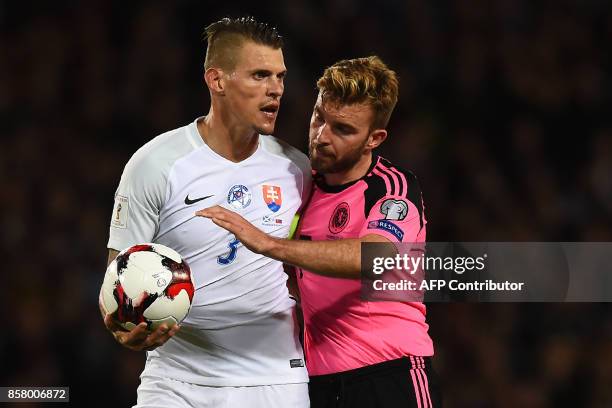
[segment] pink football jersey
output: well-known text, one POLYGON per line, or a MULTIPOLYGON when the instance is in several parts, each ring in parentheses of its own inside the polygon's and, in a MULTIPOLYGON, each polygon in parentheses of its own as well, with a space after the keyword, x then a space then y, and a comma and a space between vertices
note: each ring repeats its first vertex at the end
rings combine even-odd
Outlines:
MULTIPOLYGON (((433 356, 433 346, 425 319, 426 309, 425 304, 414 302, 370 302, 361 300, 361 283, 359 279, 344 279, 325 277, 298 268, 297 274, 305 323, 305 350, 309 375, 320 375, 340 372, 407 356, 433 356)), ((354 182, 340 186, 327 186, 322 177, 315 176, 316 183, 310 203, 303 214, 299 229, 299 238, 309 240, 328 240, 362 237, 371 234, 380 235, 393 242, 425 242, 426 230, 422 196, 418 182, 413 174, 397 168, 383 158, 375 157, 367 175, 354 182)))

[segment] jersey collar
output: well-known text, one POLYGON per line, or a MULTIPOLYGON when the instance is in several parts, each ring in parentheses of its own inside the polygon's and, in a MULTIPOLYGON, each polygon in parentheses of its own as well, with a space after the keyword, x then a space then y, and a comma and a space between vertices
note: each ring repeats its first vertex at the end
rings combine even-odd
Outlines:
POLYGON ((371 164, 368 170, 365 175, 358 179, 344 184, 338 185, 329 185, 325 182, 324 175, 320 174, 313 170, 313 180, 319 189, 327 193, 338 193, 343 191, 362 180, 370 174, 380 159, 378 155, 373 155, 371 164))

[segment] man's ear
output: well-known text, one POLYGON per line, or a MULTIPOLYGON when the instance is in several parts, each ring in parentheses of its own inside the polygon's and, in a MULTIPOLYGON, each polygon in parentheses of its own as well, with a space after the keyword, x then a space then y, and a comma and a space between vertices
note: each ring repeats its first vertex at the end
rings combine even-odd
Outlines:
POLYGON ((224 86, 223 71, 218 68, 210 68, 205 71, 204 76, 205 81, 211 93, 224 95, 224 86))
POLYGON ((370 149, 374 149, 384 142, 386 140, 387 136, 387 131, 384 129, 375 129, 370 133, 366 147, 370 149))

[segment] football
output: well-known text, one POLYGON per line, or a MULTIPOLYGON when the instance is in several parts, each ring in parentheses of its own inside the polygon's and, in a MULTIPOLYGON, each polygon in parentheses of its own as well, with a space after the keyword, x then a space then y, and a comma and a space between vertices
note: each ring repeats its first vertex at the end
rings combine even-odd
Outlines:
POLYGON ((125 329, 130 330, 140 323, 146 322, 149 330, 154 330, 160 325, 165 323, 169 328, 181 322, 189 312, 194 292, 190 268, 177 252, 160 244, 147 243, 133 246, 120 252, 114 260, 108 266, 100 293, 100 305, 107 314, 111 314, 116 321, 125 329))

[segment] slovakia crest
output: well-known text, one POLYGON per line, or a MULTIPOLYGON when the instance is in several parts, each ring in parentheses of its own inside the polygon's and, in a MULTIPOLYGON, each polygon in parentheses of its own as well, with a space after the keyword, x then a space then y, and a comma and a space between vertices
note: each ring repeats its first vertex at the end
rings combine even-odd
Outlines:
POLYGON ((276 212, 281 208, 282 202, 281 188, 279 186, 267 185, 264 184, 262 187, 263 195, 264 200, 268 207, 271 211, 276 212))

